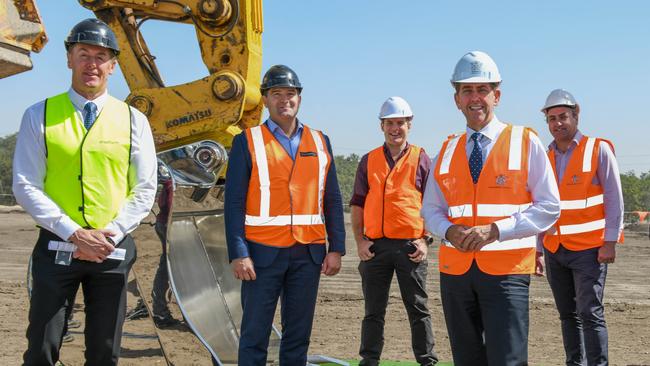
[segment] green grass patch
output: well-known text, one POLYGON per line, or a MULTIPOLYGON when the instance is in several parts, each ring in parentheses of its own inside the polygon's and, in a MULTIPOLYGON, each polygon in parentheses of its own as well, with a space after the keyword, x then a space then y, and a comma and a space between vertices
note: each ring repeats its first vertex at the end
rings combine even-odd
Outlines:
MULTIPOLYGON (((416 362, 408 361, 381 361, 380 364, 382 366, 418 366, 420 365, 416 362)), ((360 361, 354 360, 348 360, 345 362, 349 362, 349 366, 358 366, 359 362, 360 361)), ((436 365, 439 366, 453 366, 453 362, 440 362, 436 365)), ((330 363, 322 364, 322 365, 331 366, 335 366, 335 364, 330 363)))

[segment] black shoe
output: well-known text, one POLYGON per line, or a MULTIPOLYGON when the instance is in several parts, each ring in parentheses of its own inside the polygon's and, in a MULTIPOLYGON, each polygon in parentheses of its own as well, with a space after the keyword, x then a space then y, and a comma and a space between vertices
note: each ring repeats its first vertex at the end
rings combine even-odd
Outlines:
POLYGON ((148 312, 144 303, 142 300, 139 300, 136 306, 132 309, 127 312, 125 318, 127 320, 134 320, 146 318, 149 316, 148 312))
POLYGON ((175 326, 180 325, 182 322, 172 317, 171 315, 163 316, 154 315, 153 318, 156 327, 163 329, 163 328, 167 328, 175 326))
POLYGON ((73 341, 74 341, 74 337, 71 333, 67 332, 66 332, 63 337, 62 339, 62 343, 69 343, 73 341))
POLYGON ((68 324, 68 329, 73 329, 80 328, 81 326, 81 322, 77 320, 73 319, 72 319, 68 321, 67 326, 68 324))

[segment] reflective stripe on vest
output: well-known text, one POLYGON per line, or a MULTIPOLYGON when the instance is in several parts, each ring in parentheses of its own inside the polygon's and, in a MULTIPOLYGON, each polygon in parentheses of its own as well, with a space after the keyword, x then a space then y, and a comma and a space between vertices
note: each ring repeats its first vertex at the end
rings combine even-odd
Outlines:
POLYGON ((284 247, 299 243, 325 243, 325 230, 323 216, 323 199, 327 173, 331 159, 322 135, 319 131, 311 129, 304 125, 299 147, 294 161, 275 138, 265 124, 245 130, 253 165, 250 177, 245 220, 246 239, 272 246, 284 247))
MULTIPOLYGON (((531 130, 520 126, 508 125, 499 136, 485 162, 477 183, 473 184, 469 169, 465 147, 467 142, 466 134, 451 137, 443 145, 433 174, 448 204, 448 218, 453 224, 471 226, 486 225, 524 211, 532 205, 532 198, 527 189, 528 155, 531 130)), ((459 275, 465 273, 470 267, 474 259, 482 272, 495 275, 533 273, 535 264, 536 236, 493 242, 476 252, 466 253, 460 252, 446 241, 440 248, 439 261, 440 271, 448 274, 459 275)))
POLYGON ((48 196, 74 221, 82 227, 103 228, 116 217, 122 204, 128 195, 128 175, 131 147, 131 111, 127 104, 109 96, 101 112, 90 130, 86 130, 66 92, 46 100, 45 111, 45 120, 46 172, 44 189, 48 196))
POLYGON ((422 193, 418 191, 415 184, 419 163, 421 148, 410 144, 408 151, 397 161, 392 169, 388 165, 383 146, 375 149, 368 154, 368 185, 369 189, 364 206, 364 221, 365 235, 373 240, 384 237, 395 239, 411 239, 423 237, 424 229, 424 222, 420 215, 420 211, 422 203, 422 193))
MULTIPOLYGON (((599 152, 601 140, 609 143, 613 151, 613 145, 609 141, 597 138, 583 136, 574 150, 565 170, 562 180, 558 184, 561 201, 561 212, 560 217, 556 224, 544 234, 544 246, 551 252, 556 252, 560 244, 569 250, 578 251, 602 246, 604 242, 605 217, 603 187, 592 183, 597 173, 599 152)), ((551 149, 548 153, 557 180, 558 175, 555 164, 555 152, 551 149)))

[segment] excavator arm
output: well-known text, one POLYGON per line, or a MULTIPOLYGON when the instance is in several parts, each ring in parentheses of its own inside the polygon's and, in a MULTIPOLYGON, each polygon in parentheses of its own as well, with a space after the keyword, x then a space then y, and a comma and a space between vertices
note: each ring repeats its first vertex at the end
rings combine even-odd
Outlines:
POLYGON ((230 146, 233 136, 244 128, 259 124, 262 106, 259 89, 261 69, 261 36, 263 29, 261 0, 80 0, 80 4, 95 12, 96 16, 109 24, 116 34, 121 51, 118 57, 120 66, 131 92, 126 101, 141 111, 149 118, 158 151, 163 151, 203 140, 215 141, 226 147, 230 146), (194 26, 203 61, 210 76, 180 85, 166 86, 140 30, 143 23, 151 19, 190 24, 194 26))

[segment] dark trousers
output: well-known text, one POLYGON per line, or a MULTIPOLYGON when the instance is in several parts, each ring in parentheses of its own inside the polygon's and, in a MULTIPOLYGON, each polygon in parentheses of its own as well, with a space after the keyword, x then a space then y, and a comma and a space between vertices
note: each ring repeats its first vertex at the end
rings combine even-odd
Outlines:
POLYGON ((171 316, 166 297, 169 287, 169 279, 167 266, 166 243, 166 232, 167 228, 165 224, 156 221, 155 230, 161 242, 161 253, 157 269, 155 275, 151 294, 153 302, 153 315, 160 317, 169 317, 171 316))
POLYGON ((438 359, 433 350, 434 340, 431 318, 427 305, 428 296, 426 292, 427 262, 415 263, 409 260, 407 253, 408 240, 379 239, 374 241, 373 247, 375 256, 368 261, 361 261, 358 268, 362 279, 362 286, 365 302, 365 315, 362 322, 361 335, 361 341, 359 353, 362 358, 360 365, 378 365, 384 344, 384 330, 385 316, 393 273, 396 273, 402 299, 408 315, 410 324, 412 349, 416 360, 422 365, 432 365, 437 363, 438 359))
POLYGON ((599 247, 582 251, 570 251, 561 246, 555 254, 545 250, 545 259, 547 271, 547 278, 553 293, 560 318, 567 365, 584 365, 584 359, 587 365, 608 365, 608 334, 604 314, 603 298, 605 282, 607 273, 607 265, 598 263, 597 259, 599 247))
POLYGON ((255 266, 257 279, 253 281, 243 281, 241 291, 243 314, 241 327, 238 360, 238 365, 251 366, 266 365, 267 350, 278 298, 281 298, 282 336, 280 346, 280 365, 292 366, 306 364, 320 276, 321 265, 314 262, 307 246, 298 244, 288 248, 280 250, 272 263, 265 267, 255 266))
POLYGON ((73 259, 69 266, 55 264, 55 251, 48 250, 48 244, 50 240, 62 241, 57 236, 42 229, 32 255, 33 264, 32 268, 33 284, 32 295, 30 300, 29 323, 27 330, 28 348, 23 356, 25 365, 53 365, 58 361, 62 338, 67 330, 67 317, 71 313, 76 293, 81 284, 83 290, 85 309, 85 364, 94 366, 117 365, 119 356, 122 328, 126 307, 126 286, 129 271, 136 257, 135 245, 131 237, 127 236, 118 246, 127 250, 125 261, 107 260, 102 263, 95 263, 73 259))
POLYGON ((527 354, 529 319, 529 295, 530 275, 490 275, 482 272, 474 261, 467 273, 460 275, 440 274, 441 298, 455 366, 476 366, 480 365, 501 366, 516 366, 527 365, 528 352, 527 354))

